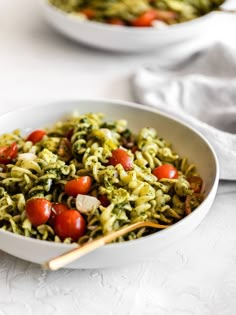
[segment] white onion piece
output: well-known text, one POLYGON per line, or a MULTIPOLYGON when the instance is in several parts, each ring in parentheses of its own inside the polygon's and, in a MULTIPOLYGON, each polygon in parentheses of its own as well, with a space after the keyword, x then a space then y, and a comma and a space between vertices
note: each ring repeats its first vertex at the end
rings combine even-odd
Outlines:
POLYGON ((169 25, 165 23, 165 22, 157 20, 155 20, 152 22, 152 26, 155 28, 160 29, 166 29, 168 26, 169 25))
POLYGON ((103 132, 108 139, 112 139, 112 132, 107 128, 101 128, 100 131, 104 131, 103 132))
POLYGON ((76 198, 76 206, 77 210, 78 210, 82 213, 86 213, 90 211, 94 208, 96 208, 101 204, 99 200, 95 197, 86 195, 78 194, 76 198))
POLYGON ((36 159, 38 157, 33 153, 20 153, 22 154, 18 154, 17 159, 22 160, 27 160, 31 161, 36 159))
POLYGON ((71 13, 67 15, 70 17, 70 18, 83 21, 88 20, 87 16, 85 14, 81 13, 77 12, 79 13, 75 12, 77 13, 71 13))

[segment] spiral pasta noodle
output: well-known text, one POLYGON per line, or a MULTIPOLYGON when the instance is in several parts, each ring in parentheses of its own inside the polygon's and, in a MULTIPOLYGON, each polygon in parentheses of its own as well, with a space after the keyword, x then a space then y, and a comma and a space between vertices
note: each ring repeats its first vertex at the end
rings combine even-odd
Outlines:
MULTIPOLYGON (((89 176, 93 182, 88 195, 98 200, 101 196, 106 197, 106 205, 101 202, 85 211, 81 211, 86 224, 86 232, 77 240, 80 244, 109 233, 129 224, 141 221, 152 221, 158 223, 171 225, 180 220, 201 203, 202 199, 197 194, 192 181, 198 177, 195 165, 188 162, 187 158, 179 156, 168 142, 160 137, 154 128, 142 128, 138 134, 134 134, 128 129, 126 120, 113 121, 105 122, 102 114, 89 113, 82 115, 74 114, 51 127, 45 129, 45 134, 41 140, 34 143, 21 134, 19 130, 0 136, 0 228, 23 236, 49 241, 69 243, 73 241, 70 237, 60 238, 49 220, 43 224, 36 225, 31 222, 26 212, 26 201, 36 198, 43 198, 53 203, 60 203, 71 209, 77 209, 76 196, 68 194, 65 190, 65 185, 69 182, 82 176, 89 176), (114 151, 120 149, 129 157, 132 167, 128 169, 121 163, 114 164, 110 162, 114 151), (171 178, 157 178, 154 170, 164 165, 169 165, 175 168, 178 176, 171 178), (9 161, 1 157, 1 151, 6 152, 14 144, 17 148, 17 154, 9 161)), ((154 232, 149 228, 143 228, 121 237, 116 241, 132 240, 154 232)))

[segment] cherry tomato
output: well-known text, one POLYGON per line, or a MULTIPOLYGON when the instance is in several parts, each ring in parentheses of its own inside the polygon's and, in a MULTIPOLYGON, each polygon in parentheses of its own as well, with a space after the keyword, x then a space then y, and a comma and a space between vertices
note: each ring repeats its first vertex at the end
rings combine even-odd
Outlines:
POLYGON ((194 191, 196 193, 200 193, 202 189, 203 185, 203 181, 201 177, 197 176, 191 176, 188 178, 187 179, 190 184, 190 189, 194 191))
POLYGON ((116 25, 124 26, 125 24, 126 23, 122 20, 118 18, 111 18, 113 19, 109 19, 108 22, 109 24, 116 25))
POLYGON ((104 195, 100 195, 99 194, 98 199, 101 203, 102 206, 105 207, 109 206, 110 204, 110 202, 107 196, 103 194, 104 195))
POLYGON ((46 223, 48 220, 51 214, 51 210, 52 206, 51 202, 43 198, 35 198, 28 200, 26 203, 26 214, 29 220, 34 226, 38 226, 46 223))
POLYGON ((96 13, 93 9, 87 8, 85 8, 80 11, 80 12, 84 14, 88 19, 91 19, 95 17, 96 13))
POLYGON ((56 216, 60 214, 60 213, 64 211, 69 210, 69 209, 65 204, 59 203, 52 203, 51 215, 50 216, 49 220, 49 224, 53 226, 55 224, 55 220, 56 216))
POLYGON ((68 181, 65 185, 64 189, 67 195, 75 197, 79 194, 84 194, 84 195, 88 194, 89 191, 92 185, 92 178, 89 176, 82 176, 82 177, 68 181))
POLYGON ((133 167, 133 163, 131 158, 125 150, 121 149, 117 149, 112 151, 112 155, 109 159, 109 165, 117 166, 115 165, 120 164, 121 164, 126 171, 128 171, 132 169, 133 167))
POLYGON ((5 164, 7 164, 11 162, 17 155, 18 151, 17 144, 15 142, 8 146, 0 147, 0 163, 5 164))
POLYGON ((148 27, 152 26, 152 22, 157 18, 157 11, 152 9, 145 12, 141 15, 135 19, 131 22, 132 26, 139 27, 148 27))
POLYGON ((42 140, 42 139, 46 134, 47 133, 43 130, 36 130, 31 133, 29 135, 26 140, 29 141, 30 141, 34 144, 42 140))
POLYGON ((153 170, 153 174, 159 179, 166 178, 170 179, 174 179, 178 178, 178 172, 176 168, 170 164, 164 164, 162 165, 157 167, 153 170))
POLYGON ((66 238, 70 238, 74 241, 77 241, 81 236, 85 234, 86 228, 86 224, 84 219, 80 213, 77 210, 71 209, 70 210, 64 211, 57 215, 55 219, 55 223, 54 228, 55 232, 59 237, 62 241, 66 238))

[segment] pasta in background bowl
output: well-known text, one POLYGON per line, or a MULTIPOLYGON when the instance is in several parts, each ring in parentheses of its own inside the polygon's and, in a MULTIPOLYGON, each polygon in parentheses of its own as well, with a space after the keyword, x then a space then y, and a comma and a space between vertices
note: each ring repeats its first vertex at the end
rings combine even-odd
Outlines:
MULTIPOLYGON (((166 53, 171 53, 171 49, 174 49, 173 56, 176 57, 176 50, 178 47, 182 55, 185 53, 188 45, 191 50, 194 45, 198 44, 197 48, 199 49, 199 44, 208 44, 209 38, 205 36, 206 28, 208 33, 214 26, 214 15, 220 13, 213 10, 217 9, 223 1, 219 0, 214 1, 216 5, 210 6, 211 1, 207 0, 205 4, 201 1, 197 1, 198 6, 203 5, 204 9, 199 9, 199 14, 204 16, 196 17, 192 11, 196 10, 194 3, 192 9, 187 6, 187 17, 184 22, 173 24, 173 17, 168 23, 172 25, 167 25, 160 21, 154 21, 154 27, 147 27, 140 25, 138 27, 114 25, 89 20, 80 14, 71 14, 66 13, 67 5, 62 5, 65 11, 59 9, 47 0, 38 0, 40 8, 48 21, 56 30, 72 39, 90 46, 102 49, 121 52, 139 52, 157 49, 166 53), (208 7, 207 11, 205 7, 208 7)), ((181 0, 179 5, 177 1, 169 1, 181 7, 183 4, 181 0)), ((56 1, 51 0, 55 5, 61 2, 56 1)), ((135 11, 131 5, 131 11, 135 11)), ((128 17, 132 16, 131 12, 128 17)))
POLYGON ((59 9, 69 14, 73 14, 76 16, 92 21, 114 25, 137 27, 151 27, 155 26, 155 22, 160 21, 165 25, 170 25, 184 22, 192 20, 202 16, 214 10, 217 10, 223 4, 224 0, 206 0, 202 1, 196 0, 130 0, 115 0, 111 1, 97 0, 79 0, 75 1, 67 0, 49 0, 50 3, 59 9))
MULTIPOLYGON (((129 237, 131 241, 109 244, 68 266, 72 268, 92 268, 105 267, 123 264, 142 259, 178 240, 195 228, 207 213, 215 197, 218 181, 218 163, 214 152, 211 147, 203 137, 186 125, 174 119, 155 110, 127 102, 103 100, 80 100, 73 102, 64 102, 31 108, 22 109, 0 117, 0 134, 11 132, 17 127, 26 135, 30 134, 33 130, 51 126, 73 112, 78 111, 83 122, 89 118, 95 124, 99 123, 102 128, 91 130, 91 136, 87 139, 89 151, 94 150, 91 155, 84 158, 83 167, 78 165, 79 173, 74 177, 90 175, 96 184, 93 186, 91 195, 95 197, 103 193, 108 193, 111 205, 104 206, 105 214, 101 223, 105 233, 112 231, 112 225, 117 229, 123 225, 128 224, 131 220, 128 216, 130 203, 137 208, 132 213, 132 220, 144 220, 142 215, 150 201, 147 196, 152 194, 153 190, 152 184, 155 180, 152 173, 138 174, 143 167, 144 160, 140 150, 143 144, 138 144, 139 148, 135 155, 138 161, 132 160, 135 165, 135 172, 121 167, 121 165, 111 166, 106 166, 107 160, 98 168, 98 159, 94 165, 94 158, 101 153, 96 141, 102 141, 101 133, 106 137, 106 145, 111 146, 113 151, 117 149, 117 145, 113 146, 117 140, 110 136, 117 138, 118 133, 123 134, 127 129, 123 120, 127 120, 129 129, 136 133, 143 130, 139 136, 140 141, 156 129, 158 133, 158 140, 168 152, 167 162, 173 163, 177 151, 180 156, 188 158, 190 164, 195 164, 205 183, 205 199, 191 214, 187 216, 176 213, 172 215, 177 218, 173 219, 169 213, 167 217, 172 225, 164 231, 160 231, 141 237, 134 234, 129 237), (128 174, 142 176, 151 185, 145 184, 148 190, 145 198, 135 203, 134 187, 129 192, 126 181, 132 184, 132 178, 127 178, 128 174), (116 185, 115 181, 118 177, 124 187, 107 191, 110 186, 103 182, 105 177, 107 182, 114 180, 111 186, 116 185), (114 202, 120 198, 125 198, 125 188, 130 195, 129 203, 122 201, 114 202), (169 151, 167 143, 163 139, 170 141, 173 145, 173 151, 169 151), (104 125, 101 117, 96 113, 105 113, 104 125), (37 111, 37 122, 32 118, 37 111), (107 224, 106 216, 113 221, 107 224), (109 128, 116 131, 109 133, 109 128), (110 179, 107 172, 110 168, 110 179), (109 214, 114 210, 113 217, 109 214), (123 204, 120 208, 116 204, 123 204), (119 219, 117 213, 119 209, 119 219), (137 217, 138 212, 141 217, 137 217)), ((45 233, 45 229, 48 225, 42 225, 41 233, 35 228, 29 229, 24 220, 24 224, 28 229, 28 234, 19 235, 8 231, 0 230, 0 249, 20 258, 37 263, 42 263, 78 245, 77 244, 58 243, 45 233), (31 238, 38 236, 34 233, 38 233, 40 239, 31 238), (31 236, 29 231, 33 231, 31 236), (41 240, 47 239, 51 241, 41 240)), ((47 155, 52 152, 59 132, 66 126, 60 123, 48 131, 52 136, 44 138, 43 147, 38 155, 42 159, 50 159, 55 157, 47 155)), ((42 197, 41 185, 37 185, 26 192, 32 197, 42 197)), ((101 235, 100 231, 100 224, 94 234, 87 234, 83 242, 101 235)), ((75 132, 71 139, 72 147, 77 148, 79 139, 75 132)), ((50 169, 46 179, 50 182, 55 174, 50 169)), ((64 162, 60 160, 60 167, 65 173, 72 170, 66 170, 64 162)), ((187 171, 182 162, 182 171, 179 167, 180 175, 187 171)), ((11 168, 11 172, 19 171, 20 165, 16 163, 18 168, 11 168)), ((154 146, 156 139, 145 145, 154 146)), ((127 146, 123 141, 123 145, 127 152, 131 152, 127 146)), ((148 154, 144 157, 149 160, 149 166, 152 162, 148 154)), ((95 215, 92 219, 94 227, 97 218, 95 215)), ((89 225, 86 213, 82 213, 89 225)), ((28 163, 31 158, 27 157, 24 163, 28 163)), ((44 191, 43 197, 50 198, 44 191)), ((165 218, 157 217, 163 223, 165 218)), ((30 154, 35 150, 33 145, 30 154)), ((66 178, 72 179, 74 174, 66 178)), ((29 145, 30 140, 23 145, 29 145)), ((65 182, 65 177, 59 179, 65 182)), ((151 165, 153 169, 158 165, 151 165)), ((148 219, 155 219, 151 215, 148 219)), ((127 136, 122 139, 127 141, 127 136)), ((148 152, 150 148, 142 152, 148 152)), ((153 163, 159 163, 158 159, 153 163)), ((129 153, 133 159, 133 154, 129 153)), ((99 159, 103 159, 102 154, 99 159)), ((133 180, 133 185, 137 183, 133 180)), ((67 125, 67 129, 71 127, 67 125)))

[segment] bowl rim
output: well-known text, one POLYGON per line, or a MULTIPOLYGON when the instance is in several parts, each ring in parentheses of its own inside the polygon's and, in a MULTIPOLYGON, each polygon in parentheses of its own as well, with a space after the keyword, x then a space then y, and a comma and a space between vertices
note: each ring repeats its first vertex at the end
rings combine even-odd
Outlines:
MULTIPOLYGON (((127 26, 111 25, 106 23, 102 23, 85 19, 86 20, 81 20, 72 14, 70 14, 58 8, 49 2, 49 0, 39 0, 41 4, 55 14, 61 17, 71 21, 71 22, 78 23, 78 25, 84 24, 101 30, 108 31, 114 31, 118 33, 120 32, 135 33, 140 33, 144 32, 145 33, 149 32, 150 33, 157 32, 164 33, 185 28, 188 26, 194 26, 198 25, 204 21, 208 20, 212 15, 221 13, 214 10, 204 15, 189 21, 187 21, 171 25, 168 25, 168 27, 161 29, 154 27, 131 27, 127 26)), ((224 4, 228 0, 224 0, 224 4)))
MULTIPOLYGON (((123 107, 135 108, 150 112, 166 118, 170 120, 174 121, 192 131, 208 146, 212 155, 215 165, 215 172, 212 186, 208 194, 201 204, 191 213, 167 228, 153 233, 137 239, 123 242, 115 243, 110 243, 102 247, 108 250, 111 248, 120 248, 124 246, 131 246, 135 243, 136 244, 141 243, 145 240, 156 237, 161 237, 166 235, 170 231, 177 229, 201 210, 213 194, 213 197, 218 186, 219 178, 219 164, 217 156, 214 149, 207 139, 197 130, 187 123, 178 118, 175 117, 158 109, 130 101, 126 101, 118 99, 101 98, 99 97, 93 98, 85 98, 71 99, 56 101, 46 102, 42 104, 21 107, 21 108, 12 110, 0 115, 0 119, 7 118, 13 114, 31 110, 35 110, 50 107, 55 107, 59 104, 63 104, 67 103, 74 104, 86 102, 84 103, 108 104, 106 105, 112 104, 123 107)), ((24 240, 29 243, 48 246, 58 247, 62 249, 71 249, 79 245, 76 243, 67 244, 65 243, 59 243, 51 241, 43 240, 36 239, 17 234, 12 232, 0 229, 0 234, 8 236, 8 235, 14 239, 20 239, 24 240)))

